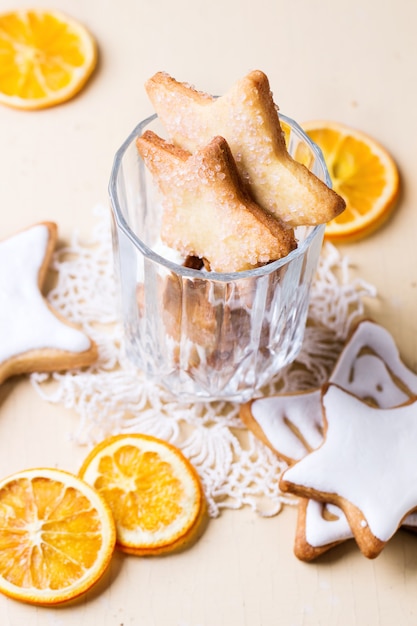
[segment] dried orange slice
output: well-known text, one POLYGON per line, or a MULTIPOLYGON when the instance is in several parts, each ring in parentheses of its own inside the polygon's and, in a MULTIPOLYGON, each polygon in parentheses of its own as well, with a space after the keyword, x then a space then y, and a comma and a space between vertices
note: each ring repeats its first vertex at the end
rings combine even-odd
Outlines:
POLYGON ((95 447, 87 457, 80 470, 80 476, 94 487, 106 499, 112 510, 116 522, 117 536, 116 544, 122 551, 139 555, 154 555, 179 549, 196 537, 205 509, 202 487, 196 471, 179 449, 159 439, 141 434, 112 436, 95 447))
POLYGON ((102 576, 110 561, 115 545, 115 526, 110 509, 101 496, 89 485, 76 476, 60 470, 44 468, 21 471, 0 481, 0 591, 12 598, 33 604, 52 605, 73 599, 89 589, 102 576))
POLYGON ((97 59, 97 47, 94 39, 88 30, 76 20, 55 10, 21 9, 0 14, 0 102, 15 108, 30 110, 46 108, 68 100, 81 90, 95 68, 97 59))
POLYGON ((346 243, 360 239, 369 235, 382 225, 390 217, 398 199, 399 189, 399 176, 397 166, 388 152, 376 141, 364 133, 335 122, 321 121, 315 121, 302 124, 303 129, 322 150, 335 191, 345 199, 346 209, 326 226, 325 237, 334 242, 346 243))

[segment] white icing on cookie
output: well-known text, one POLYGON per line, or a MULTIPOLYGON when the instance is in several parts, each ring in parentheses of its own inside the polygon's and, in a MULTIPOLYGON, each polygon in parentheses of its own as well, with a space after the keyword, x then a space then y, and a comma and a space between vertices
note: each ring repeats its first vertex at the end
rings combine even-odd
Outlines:
MULTIPOLYGON (((335 383, 362 399, 372 400, 381 408, 388 408, 399 405, 407 401, 411 397, 404 392, 394 381, 385 362, 378 356, 371 354, 363 354, 355 359, 350 369, 350 375, 346 370, 346 375, 342 374, 339 367, 331 377, 330 381, 335 383)), ((346 367, 346 359, 342 362, 346 367)))
POLYGON ((46 254, 49 236, 48 226, 38 224, 0 243, 0 363, 28 351, 49 348, 74 352, 84 352, 92 346, 87 336, 59 320, 48 307, 39 289, 38 275, 46 254))
MULTIPOLYGON (((404 517, 417 507, 417 463, 414 458, 417 444, 417 399, 412 403, 390 409, 373 408, 336 386, 330 385, 323 397, 323 402, 327 424, 326 438, 322 446, 284 472, 284 481, 327 494, 336 494, 359 509, 374 536, 385 543, 394 534, 404 517)), ((359 530, 352 527, 354 534, 359 530)))
MULTIPOLYGON (((305 518, 305 537, 308 544, 315 548, 320 548, 339 542, 353 538, 353 534, 343 511, 335 505, 328 503, 324 503, 309 499, 306 507, 305 518), (331 520, 323 518, 323 510, 325 508, 336 518, 331 520)), ((402 525, 414 530, 417 529, 417 513, 411 513, 403 520, 402 525)))
POLYGON ((325 545, 353 538, 352 532, 343 511, 337 506, 330 504, 326 504, 310 499, 307 504, 306 513, 306 525, 305 534, 307 543, 311 546, 316 548, 325 546, 325 545), (323 510, 324 506, 336 519, 328 520, 323 517, 323 510))
POLYGON ((322 439, 321 394, 320 389, 312 392, 268 397, 253 401, 251 409, 253 418, 257 421, 271 445, 285 457, 298 460, 304 457, 308 450, 302 441, 289 426, 288 421, 301 432, 304 440, 309 445, 310 449, 314 449, 320 445, 322 439))
POLYGON ((416 512, 412 512, 404 519, 402 525, 405 526, 415 529, 417 529, 417 514, 416 512))
POLYGON ((371 321, 365 320, 360 323, 343 350, 331 376, 330 381, 360 397, 374 397, 381 408, 390 408, 408 399, 404 391, 400 389, 393 379, 391 373, 410 391, 409 397, 417 392, 417 375, 405 366, 401 360, 398 349, 392 336, 386 329, 371 321), (370 363, 370 354, 360 354, 365 349, 371 351, 384 362, 384 366, 375 362, 370 363))
MULTIPOLYGON (((374 401, 380 408, 388 408, 404 403, 413 393, 417 394, 417 376, 402 363, 395 342, 388 331, 374 322, 366 320, 360 323, 342 351, 329 380, 360 398, 374 401), (392 373, 410 391, 408 395, 392 376, 392 373)), ((252 416, 258 423, 273 448, 280 454, 295 461, 301 459, 308 451, 305 445, 288 426, 287 421, 295 425, 303 438, 311 448, 319 447, 321 440, 322 414, 319 389, 308 393, 285 394, 255 400, 251 407, 252 416)))

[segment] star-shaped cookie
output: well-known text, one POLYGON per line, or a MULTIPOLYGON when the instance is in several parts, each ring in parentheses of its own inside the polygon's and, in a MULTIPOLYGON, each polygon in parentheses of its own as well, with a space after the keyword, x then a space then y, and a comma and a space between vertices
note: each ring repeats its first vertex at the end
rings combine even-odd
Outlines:
POLYGON ((192 155, 188 152, 165 141, 151 131, 147 131, 136 140, 138 149, 162 194, 163 214, 161 232, 161 238, 165 244, 181 252, 185 256, 194 256, 207 259, 212 270, 218 272, 234 272, 252 268, 287 255, 296 245, 293 232, 283 227, 280 222, 261 209, 243 190, 232 154, 224 138, 216 137, 206 146, 192 155))
MULTIPOLYGON (((351 334, 342 351, 330 377, 329 381, 341 386, 355 395, 381 408, 390 408, 406 402, 417 394, 417 376, 402 361, 393 337, 385 328, 370 320, 362 320, 351 334)), ((241 407, 241 417, 248 427, 286 462, 292 464, 323 443, 323 426, 321 400, 322 390, 318 388, 307 392, 283 394, 253 400, 241 407)), ((294 551, 298 558, 309 561, 319 556, 334 546, 353 536, 343 511, 333 505, 300 498, 294 551)), ((407 516, 402 526, 415 531, 417 522, 414 516, 407 516)))
POLYGON ((51 371, 81 367, 91 363, 97 358, 97 350, 95 345, 86 335, 64 320, 54 311, 43 296, 41 291, 49 263, 57 238, 57 226, 51 222, 44 222, 35 225, 5 240, 0 243, 0 383, 12 375, 37 371, 51 371))
POLYGON ((317 558, 332 548, 345 541, 353 538, 353 534, 351 530, 345 515, 341 509, 333 504, 320 502, 309 498, 300 498, 298 508, 298 512, 296 534, 294 545, 294 553, 300 560, 309 562, 317 558))
MULTIPOLYGON (((353 539, 353 535, 345 515, 340 508, 332 504, 305 498, 300 498, 298 509, 296 535, 294 545, 294 553, 301 561, 311 561, 319 557, 332 548, 348 540, 353 539)), ((406 516, 402 522, 401 528, 417 533, 417 514, 413 512, 406 516)))
POLYGON ((383 409, 371 406, 332 383, 323 393, 322 398, 325 426, 325 437, 322 445, 285 471, 280 480, 280 488, 285 492, 334 504, 343 510, 356 541, 363 554, 369 558, 376 557, 396 531, 406 516, 417 508, 417 463, 415 459, 415 449, 417 445, 417 398, 398 407, 383 409))
MULTIPOLYGON (((338 359, 328 382, 334 383, 358 397, 382 408, 389 408, 403 403, 417 394, 417 375, 402 362, 398 349, 392 336, 385 328, 371 320, 365 319, 358 324, 348 339, 338 359)), ((321 388, 308 391, 283 394, 255 399, 241 406, 240 413, 242 419, 251 430, 289 464, 301 459, 308 452, 318 447, 322 440, 322 429, 321 388)))
POLYGON ((304 166, 293 159, 288 152, 267 76, 262 71, 252 71, 233 86, 229 92, 217 99, 199 91, 185 83, 180 83, 165 73, 159 72, 146 82, 146 90, 155 109, 173 143, 193 153, 207 144, 216 136, 223 136, 229 145, 242 178, 247 184, 253 198, 263 209, 275 215, 288 226, 314 225, 331 220, 343 211, 345 204, 341 197, 330 189, 304 166))

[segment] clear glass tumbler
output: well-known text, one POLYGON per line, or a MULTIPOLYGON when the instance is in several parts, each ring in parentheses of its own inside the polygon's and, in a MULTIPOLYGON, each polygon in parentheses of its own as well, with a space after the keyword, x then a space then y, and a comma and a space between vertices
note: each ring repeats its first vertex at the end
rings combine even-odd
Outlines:
MULTIPOLYGON (((204 401, 225 400, 244 402, 255 395, 256 391, 296 358, 302 345, 308 310, 310 289, 316 270, 323 239, 324 226, 296 228, 298 247, 285 258, 255 269, 227 274, 202 271, 185 267, 164 251, 159 239, 161 210, 156 190, 135 145, 136 137, 149 127, 163 137, 163 131, 155 115, 139 123, 116 153, 109 185, 112 212, 113 242, 116 273, 120 287, 120 300, 127 355, 148 376, 164 386, 181 401, 204 401)), ((330 186, 331 182, 321 152, 296 123, 284 115, 280 115, 290 152, 330 186)))

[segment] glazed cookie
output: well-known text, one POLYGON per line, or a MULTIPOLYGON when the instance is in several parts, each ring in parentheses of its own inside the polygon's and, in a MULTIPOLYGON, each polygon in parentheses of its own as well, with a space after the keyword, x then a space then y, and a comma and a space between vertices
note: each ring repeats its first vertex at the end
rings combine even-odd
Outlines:
MULTIPOLYGON (((300 498, 298 509, 297 526, 294 547, 294 553, 301 561, 311 561, 317 558, 332 548, 354 537, 346 517, 340 508, 332 504, 317 501, 312 499, 300 498)), ((410 513, 403 521, 401 527, 412 532, 417 532, 417 513, 410 513)))
MULTIPOLYGON (((357 326, 346 343, 328 381, 334 383, 367 402, 381 408, 389 408, 403 403, 417 394, 417 377, 401 360, 398 349, 391 334, 381 326, 371 320, 363 320, 357 326)), ((304 455, 320 445, 322 438, 322 426, 321 389, 315 389, 311 391, 284 394, 252 400, 240 408, 241 418, 252 431, 284 460, 290 464, 301 459, 304 455)))
POLYGON ((251 400, 240 407, 240 417, 247 427, 282 459, 289 464, 301 459, 310 451, 318 447, 322 441, 322 418, 320 401, 321 395, 321 389, 315 389, 311 391, 275 395, 251 400))
POLYGON ((323 392, 322 399, 324 422, 324 439, 322 445, 286 470, 279 481, 282 491, 336 505, 343 510, 358 546, 366 557, 373 558, 378 555, 406 517, 417 508, 417 464, 414 457, 414 450, 417 443, 417 398, 413 399, 395 408, 383 409, 370 405, 331 383, 323 392))
MULTIPOLYGON (((352 333, 343 350, 330 377, 330 381, 346 388, 355 395, 382 408, 390 408, 405 402, 417 393, 417 376, 403 364, 392 336, 381 326, 369 320, 362 320, 352 333)), ((241 406, 241 417, 250 429, 285 461, 291 465, 322 443, 322 422, 321 389, 306 392, 280 395, 254 400, 241 406)), ((294 549, 297 557, 307 561, 314 559, 334 546, 353 536, 343 512, 333 505, 300 498, 295 545, 294 549)), ((417 523, 414 516, 409 515, 402 526, 415 532, 417 523)))
POLYGON ((338 506, 328 503, 321 502, 307 498, 299 498, 296 532, 294 546, 294 553, 300 560, 309 562, 315 559, 332 548, 347 540, 352 539, 353 535, 346 517, 343 512, 338 506))
POLYGON ((216 136, 224 136, 235 159, 241 177, 254 199, 262 208, 275 216, 289 227, 300 225, 314 225, 331 220, 344 210, 345 202, 340 196, 330 189, 303 165, 292 159, 287 150, 277 110, 267 77, 262 71, 252 71, 232 87, 230 91, 221 97, 216 98, 196 90, 188 84, 179 82, 164 72, 159 72, 146 82, 146 90, 155 109, 173 143, 192 153, 196 152, 206 145, 216 136))
POLYGON ((95 345, 85 334, 63 319, 51 307, 42 295, 42 288, 51 256, 57 240, 57 225, 51 222, 42 222, 22 231, 0 243, 0 296, 1 300, 0 313, 0 383, 12 375, 37 371, 51 371, 81 367, 91 363, 97 358, 97 350, 95 345))

